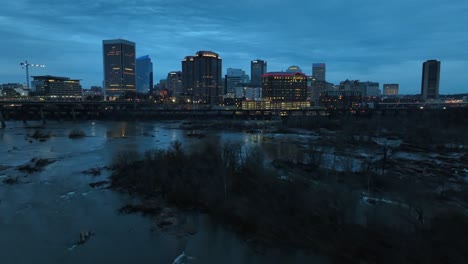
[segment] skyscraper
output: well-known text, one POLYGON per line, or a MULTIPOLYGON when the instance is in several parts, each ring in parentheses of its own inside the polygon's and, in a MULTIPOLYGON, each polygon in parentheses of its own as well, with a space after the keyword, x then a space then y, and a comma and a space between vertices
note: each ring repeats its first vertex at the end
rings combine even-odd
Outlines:
POLYGON ((182 92, 182 72, 180 71, 172 71, 168 73, 167 78, 167 89, 169 90, 169 94, 174 97, 178 97, 182 92))
POLYGON ((314 63, 312 66, 313 70, 312 75, 314 81, 326 81, 326 67, 325 63, 314 63))
POLYGON ((248 83, 249 81, 249 76, 244 73, 246 72, 241 69, 237 69, 229 68, 227 69, 227 73, 225 76, 225 87, 226 91, 224 92, 228 97, 233 98, 235 97, 235 89, 238 84, 248 83))
POLYGON ((198 51, 194 57, 186 56, 182 62, 182 78, 183 90, 190 96, 193 103, 206 104, 217 104, 219 101, 219 97, 222 93, 222 59, 217 53, 210 51, 198 51))
POLYGON ((106 92, 106 99, 113 100, 117 98, 121 95, 127 92, 136 92, 136 72, 135 65, 136 67, 135 54, 135 43, 133 42, 121 39, 116 39, 114 40, 103 40, 103 50, 104 82, 104 88, 106 92))
POLYGON ((439 95, 440 70, 440 65, 441 65, 440 61, 434 60, 429 60, 423 63, 422 75, 421 94, 423 99, 437 99, 439 95))
POLYGON ((136 89, 138 93, 147 94, 149 93, 153 86, 153 65, 151 59, 148 54, 147 56, 143 56, 136 59, 136 89))
POLYGON ((186 56, 182 61, 182 91, 186 96, 191 97, 191 95, 193 91, 193 84, 194 86, 193 79, 194 58, 193 56, 186 56))
POLYGON ((267 63, 266 61, 257 59, 258 60, 255 60, 251 61, 251 81, 252 87, 262 87, 262 75, 266 73, 267 71, 267 63))

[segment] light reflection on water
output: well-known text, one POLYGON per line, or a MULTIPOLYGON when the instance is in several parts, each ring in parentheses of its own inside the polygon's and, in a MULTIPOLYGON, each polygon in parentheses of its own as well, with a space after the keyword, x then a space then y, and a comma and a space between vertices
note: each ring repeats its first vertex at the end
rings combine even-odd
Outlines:
POLYGON ((258 146, 262 147, 270 158, 278 157, 285 153, 290 155, 293 150, 286 137, 278 135, 251 134, 236 132, 207 132, 205 138, 201 139, 187 137, 185 131, 173 128, 179 123, 168 122, 162 123, 140 122, 105 122, 92 121, 80 123, 49 123, 40 129, 53 135, 50 139, 44 142, 29 139, 26 135, 34 133, 38 128, 27 129, 22 122, 9 122, 7 128, 0 131, 0 165, 13 166, 24 164, 35 157, 56 158, 56 162, 49 165, 41 172, 31 175, 26 175, 13 169, 0 171, 0 175, 20 176, 22 184, 9 186, 0 182, 0 252, 2 256, 2 263, 30 263, 34 261, 40 263, 169 263, 184 250, 190 255, 197 257, 196 263, 323 263, 324 260, 303 252, 282 250, 268 250, 261 254, 255 253, 243 240, 208 217, 200 214, 191 215, 190 220, 197 224, 198 234, 180 237, 169 233, 151 233, 152 220, 138 215, 122 215, 115 212, 121 206, 136 199, 112 191, 92 189, 88 184, 100 180, 105 180, 109 172, 97 177, 88 176, 80 172, 86 169, 108 165, 116 153, 123 150, 144 151, 156 148, 166 149, 174 141, 178 139, 186 149, 196 149, 203 140, 220 143, 230 142, 243 144, 244 148, 258 146), (71 251, 67 250, 78 239, 79 231, 91 229, 97 233, 88 243, 71 251), (67 136, 74 127, 84 131, 87 137, 79 139, 71 139, 67 136), (276 143, 282 150, 274 149, 276 143))

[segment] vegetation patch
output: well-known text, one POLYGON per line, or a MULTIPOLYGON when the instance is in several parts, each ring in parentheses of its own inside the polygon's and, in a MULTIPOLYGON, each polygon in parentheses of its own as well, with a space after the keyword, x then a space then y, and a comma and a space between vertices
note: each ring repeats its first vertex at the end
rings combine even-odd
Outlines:
POLYGON ((3 182, 4 183, 10 185, 12 185, 20 183, 19 178, 20 177, 8 177, 4 179, 3 182))
POLYGON ((50 138, 51 137, 51 133, 49 132, 45 132, 41 130, 35 130, 34 133, 30 134, 29 137, 40 141, 44 141, 50 138))
POLYGON ((24 165, 19 166, 17 169, 24 172, 31 173, 37 172, 41 170, 48 165, 53 163, 57 160, 52 159, 42 158, 32 158, 31 161, 24 165))
POLYGON ((109 182, 107 181, 97 181, 99 182, 94 182, 89 184, 90 187, 95 188, 101 187, 109 184, 109 182))
MULTIPOLYGON (((462 241, 466 236, 465 232, 468 228, 467 217, 461 210, 449 207, 433 209, 431 214, 427 213, 425 199, 431 196, 426 185, 414 177, 401 177, 390 172, 379 176, 375 171, 380 171, 380 164, 371 164, 362 172, 350 174, 321 170, 317 164, 321 162, 320 151, 313 150, 307 163, 276 160, 273 167, 265 167, 263 153, 258 149, 245 150, 240 145, 228 143, 223 145, 206 143, 191 153, 184 152, 179 142, 174 142, 168 150, 155 150, 142 153, 128 151, 119 153, 114 159, 111 183, 113 188, 146 198, 159 199, 178 207, 200 210, 231 226, 250 240, 276 246, 308 248, 327 254, 338 263, 431 263, 446 259, 453 263, 461 263, 468 258, 468 250, 462 241), (392 191, 393 197, 398 197, 398 202, 382 198, 372 199, 373 203, 364 203, 370 199, 361 197, 367 182, 368 191, 377 187, 392 191), (288 180, 284 180, 274 167, 284 170, 292 169, 297 164, 301 165, 295 170, 301 170, 305 173, 288 176, 288 180), (462 232, 456 233, 450 219, 454 219, 462 232)), ((148 208, 144 207, 126 206, 125 212, 142 212, 154 210, 158 213, 158 206, 148 208)), ((177 218, 166 217, 157 224, 162 228, 169 222, 175 225, 177 218)))
POLYGON ((71 130, 68 136, 69 138, 74 139, 79 138, 86 137, 86 133, 81 129, 80 129, 74 128, 76 129, 71 130))

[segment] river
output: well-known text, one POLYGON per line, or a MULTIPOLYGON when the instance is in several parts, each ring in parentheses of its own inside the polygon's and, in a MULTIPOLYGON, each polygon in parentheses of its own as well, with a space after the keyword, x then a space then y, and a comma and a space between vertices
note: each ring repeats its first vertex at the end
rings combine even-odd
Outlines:
POLYGON ((274 140, 262 140, 258 134, 227 131, 210 131, 204 139, 186 137, 186 131, 178 129, 180 122, 115 122, 89 121, 80 123, 64 122, 50 122, 42 126, 38 123, 7 122, 7 129, 0 129, 0 264, 19 263, 170 263, 183 252, 195 258, 190 263, 327 263, 326 259, 310 252, 288 249, 275 249, 255 250, 241 237, 204 214, 190 214, 187 218, 196 225, 197 234, 182 236, 169 232, 151 231, 154 224, 150 218, 135 214, 120 214, 118 208, 136 199, 112 190, 90 188, 89 183, 106 179, 110 172, 103 169, 103 174, 96 177, 81 173, 87 169, 109 165, 116 153, 122 150, 135 150, 141 152, 149 149, 166 148, 175 140, 179 140, 186 149, 193 148, 201 140, 212 140, 238 142, 248 146, 258 145, 264 147, 264 142, 271 144, 293 140, 301 140, 300 136, 275 134, 267 137, 274 140), (57 160, 39 172, 28 174, 18 171, 16 167, 27 163, 34 158, 47 158, 57 160), (79 237, 80 231, 91 230, 95 233, 87 243, 73 248, 79 237), (39 129, 52 135, 44 143, 27 137, 39 129), (87 134, 85 138, 71 139, 67 136, 73 128, 79 128, 87 134), (20 183, 11 185, 2 182, 5 178, 19 176, 20 183))

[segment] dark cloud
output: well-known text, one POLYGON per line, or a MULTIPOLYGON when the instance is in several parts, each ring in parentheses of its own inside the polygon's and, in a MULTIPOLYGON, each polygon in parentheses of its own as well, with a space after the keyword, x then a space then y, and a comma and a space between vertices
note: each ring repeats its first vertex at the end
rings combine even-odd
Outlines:
POLYGON ((182 58, 199 50, 213 50, 223 57, 223 68, 241 68, 250 72, 250 60, 260 58, 268 61, 270 70, 280 70, 292 65, 297 65, 310 75, 312 62, 327 62, 327 79, 336 83, 346 78, 400 83, 403 93, 419 93, 421 65, 426 59, 438 59, 442 61, 441 93, 468 92, 468 50, 465 46, 468 42, 468 3, 464 0, 441 1, 429 0, 395 0, 391 1, 359 0, 353 1, 329 0, 321 2, 305 0, 290 2, 282 0, 244 0, 230 1, 208 0, 193 1, 183 0, 112 0, 100 1, 92 0, 60 1, 15 0, 3 3, 0 15, 0 34, 2 38, 0 53, 0 82, 24 82, 24 72, 18 63, 27 58, 30 62, 47 64, 47 69, 31 69, 32 74, 53 74, 82 79, 85 87, 102 84, 102 39, 124 38, 137 42, 137 56, 149 54, 154 60, 155 80, 164 78, 170 70, 180 70, 182 58))

